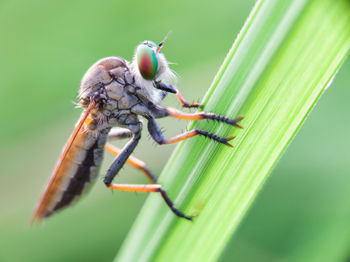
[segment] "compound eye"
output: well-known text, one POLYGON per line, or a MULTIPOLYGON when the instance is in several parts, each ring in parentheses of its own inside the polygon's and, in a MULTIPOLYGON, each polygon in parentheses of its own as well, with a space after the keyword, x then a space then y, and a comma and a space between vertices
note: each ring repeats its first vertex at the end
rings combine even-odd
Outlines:
POLYGON ((141 74, 144 79, 151 80, 155 77, 157 70, 158 64, 155 52, 152 48, 153 46, 151 41, 147 41, 140 45, 139 45, 136 51, 136 57, 139 70, 141 74))

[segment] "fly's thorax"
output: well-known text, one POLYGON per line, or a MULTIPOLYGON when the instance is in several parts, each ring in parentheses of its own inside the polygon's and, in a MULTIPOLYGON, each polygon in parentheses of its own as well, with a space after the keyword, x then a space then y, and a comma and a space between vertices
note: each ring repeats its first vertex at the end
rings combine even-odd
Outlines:
POLYGON ((138 116, 131 112, 131 109, 137 104, 141 103, 141 101, 137 94, 137 87, 135 86, 135 82, 129 70, 128 70, 123 73, 123 78, 117 79, 113 81, 105 87, 106 101, 102 104, 101 113, 108 119, 108 123, 112 126, 125 126, 134 125, 139 122, 138 116))
POLYGON ((78 104, 82 107, 86 108, 88 106, 90 97, 96 92, 104 88, 105 86, 110 84, 113 80, 118 78, 123 77, 123 73, 128 70, 127 63, 123 58, 119 57, 107 57, 99 60, 89 68, 83 77, 80 85, 78 97, 79 100, 78 104))
MULTIPOLYGON (((87 119, 85 127, 87 131, 92 134, 98 135, 100 131, 111 127, 116 126, 123 127, 132 130, 139 130, 140 121, 137 115, 132 110, 133 106, 126 109, 114 108, 116 107, 112 106, 108 108, 100 108, 93 110, 90 114, 89 119, 87 119)), ((132 100, 134 100, 133 96, 127 96, 125 100, 128 101, 136 102, 132 100)), ((108 98, 107 103, 109 106, 112 101, 115 106, 116 101, 108 98)))
POLYGON ((89 123, 87 126, 88 130, 96 133, 100 130, 112 126, 123 126, 136 125, 139 121, 136 115, 130 111, 132 107, 141 102, 137 94, 136 95, 138 87, 136 86, 135 79, 126 62, 126 61, 118 57, 110 57, 99 60, 91 67, 84 76, 81 85, 79 92, 79 101, 78 103, 81 107, 86 108, 90 102, 90 97, 97 93, 99 98, 97 104, 99 106, 91 111, 89 123))

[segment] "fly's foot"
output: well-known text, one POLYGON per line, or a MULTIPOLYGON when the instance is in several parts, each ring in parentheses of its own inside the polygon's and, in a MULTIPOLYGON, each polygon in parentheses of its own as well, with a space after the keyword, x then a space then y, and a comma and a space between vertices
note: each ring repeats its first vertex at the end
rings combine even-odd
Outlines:
POLYGON ((225 138, 220 137, 212 133, 210 133, 206 131, 202 130, 194 129, 194 132, 199 135, 201 135, 205 137, 207 137, 215 141, 223 144, 230 147, 234 147, 229 143, 228 142, 234 139, 236 137, 234 136, 229 136, 225 138))
POLYGON ((232 125, 239 128, 242 128, 242 126, 237 123, 243 119, 243 116, 239 116, 234 119, 231 119, 221 116, 211 113, 203 113, 202 117, 204 118, 202 119, 209 119, 221 122, 232 125))
POLYGON ((189 102, 184 102, 182 106, 185 108, 200 108, 201 106, 202 105, 196 102, 188 103, 189 102))
POLYGON ((161 188, 159 188, 158 191, 161 195, 165 202, 174 214, 179 217, 191 221, 193 220, 194 216, 190 216, 186 215, 182 212, 176 208, 175 208, 173 203, 167 195, 166 191, 161 188))

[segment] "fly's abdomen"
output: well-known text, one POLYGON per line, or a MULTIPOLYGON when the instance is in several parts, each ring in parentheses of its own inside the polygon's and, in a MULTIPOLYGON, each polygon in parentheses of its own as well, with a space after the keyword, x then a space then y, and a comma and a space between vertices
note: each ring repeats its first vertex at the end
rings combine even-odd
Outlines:
POLYGON ((83 128, 67 143, 51 177, 49 183, 42 196, 39 205, 34 214, 34 218, 42 219, 49 216, 64 207, 69 205, 86 191, 96 179, 103 157, 104 147, 109 129, 108 128, 97 131, 89 131, 85 122, 83 128))

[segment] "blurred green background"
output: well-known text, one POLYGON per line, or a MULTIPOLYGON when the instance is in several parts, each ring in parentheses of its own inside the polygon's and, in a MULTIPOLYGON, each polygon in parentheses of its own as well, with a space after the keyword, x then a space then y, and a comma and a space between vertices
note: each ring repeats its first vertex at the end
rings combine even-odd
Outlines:
MULTIPOLYGON (((179 86, 188 100, 199 100, 203 97, 226 54, 254 4, 253 0, 233 2, 229 0, 211 1, 84 1, 7 0, 0 2, 0 111, 2 123, 0 130, 0 158, 2 170, 0 180, 0 261, 112 261, 147 195, 141 194, 109 191, 103 186, 102 177, 113 157, 106 156, 99 180, 91 192, 76 205, 57 214, 40 225, 29 226, 28 221, 65 142, 81 112, 72 105, 75 100, 80 79, 89 66, 101 57, 116 55, 131 59, 134 49, 139 42, 147 39, 158 42, 171 30, 163 51, 179 76, 179 86)), ((350 252, 350 138, 349 106, 350 60, 341 69, 330 88, 324 94, 300 131, 278 164, 222 256, 220 261, 345 261, 350 252)), ((144 132, 143 140, 134 154, 146 162, 150 169, 159 174, 174 146, 156 146, 144 132)), ((116 179, 121 183, 143 183, 147 181, 130 167, 125 167, 116 179)), ((177 134, 186 128, 187 123, 172 119, 159 121, 166 130, 166 137, 177 134)), ((168 105, 179 107, 174 97, 169 96, 164 103, 168 105)))

